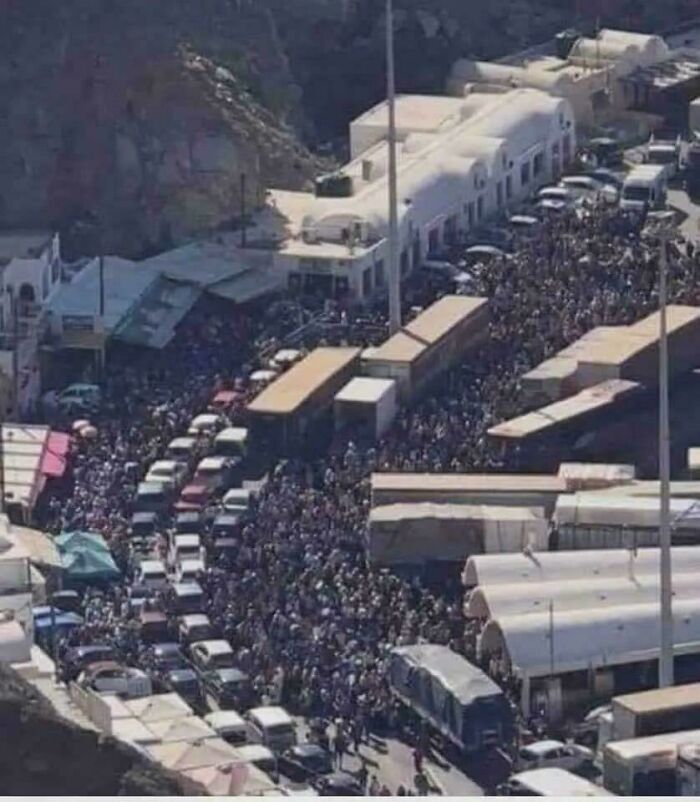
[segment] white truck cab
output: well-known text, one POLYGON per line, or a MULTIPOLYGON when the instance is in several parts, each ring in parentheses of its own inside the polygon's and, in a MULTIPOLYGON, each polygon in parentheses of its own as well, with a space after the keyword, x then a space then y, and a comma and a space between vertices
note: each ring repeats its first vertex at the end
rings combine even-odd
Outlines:
POLYGON ((636 167, 627 175, 623 184, 620 205, 622 209, 636 211, 660 209, 665 208, 667 189, 667 174, 664 165, 648 164, 636 167))

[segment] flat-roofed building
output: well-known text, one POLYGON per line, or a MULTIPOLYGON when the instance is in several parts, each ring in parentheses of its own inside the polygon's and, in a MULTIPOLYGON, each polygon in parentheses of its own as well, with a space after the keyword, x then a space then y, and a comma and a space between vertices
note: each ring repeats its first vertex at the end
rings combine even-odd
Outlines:
POLYGON ((346 384, 359 367, 361 348, 343 348, 319 347, 276 379, 254 398, 248 407, 254 437, 278 450, 286 451, 301 446, 317 444, 322 439, 318 430, 312 433, 311 429, 331 410, 336 393, 346 384), (310 441, 304 442, 308 434, 310 441))
POLYGON ((442 297, 363 359, 363 370, 371 376, 396 379, 400 397, 405 400, 414 398, 421 394, 432 381, 438 378, 472 351, 484 343, 488 336, 489 326, 488 299, 455 295, 442 297))
MULTIPOLYGON (((398 253, 402 278, 420 265, 428 254, 436 254, 456 241, 460 234, 481 225, 488 216, 530 196, 535 189, 560 175, 575 153, 576 141, 574 115, 568 100, 529 88, 519 88, 508 91, 480 92, 462 97, 402 95, 397 98, 398 253)), ((388 105, 384 101, 355 119, 350 126, 351 161, 333 174, 317 179, 315 193, 269 190, 267 207, 256 217, 257 242, 274 251, 274 267, 287 275, 290 288, 364 300, 386 290, 388 278, 388 105)))

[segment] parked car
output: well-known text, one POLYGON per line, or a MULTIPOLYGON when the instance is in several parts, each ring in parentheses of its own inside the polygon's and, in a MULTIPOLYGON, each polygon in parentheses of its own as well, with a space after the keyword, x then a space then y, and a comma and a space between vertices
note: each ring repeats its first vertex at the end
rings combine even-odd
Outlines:
POLYGON ((597 204, 603 202, 610 204, 615 204, 619 198, 619 191, 613 186, 609 185, 605 185, 589 174, 564 176, 561 180, 560 185, 573 192, 577 200, 587 203, 597 204))
POLYGON ((193 418, 189 425, 187 432, 188 436, 195 437, 200 437, 215 432, 219 426, 222 418, 217 414, 211 413, 203 413, 193 418))
POLYGON ((166 458, 175 460, 191 464, 197 457, 199 453, 199 444, 197 438, 190 436, 185 436, 176 438, 170 441, 166 450, 166 458))
POLYGON ((78 413, 83 414, 94 411, 98 408, 101 402, 101 391, 99 386, 93 384, 77 383, 69 386, 59 393, 56 398, 56 403, 62 412, 69 415, 78 413))
POLYGON ((341 771, 336 771, 330 774, 318 776, 311 781, 312 787, 317 791, 320 796, 364 796, 364 790, 355 776, 347 772, 341 771))
POLYGON ((204 614, 186 614, 180 617, 178 631, 181 644, 186 645, 199 641, 204 641, 212 639, 213 633, 213 628, 210 620, 208 616, 204 614))
POLYGON ((151 511, 134 512, 131 519, 130 532, 130 537, 149 537, 155 534, 158 521, 158 513, 151 511))
POLYGON ((213 493, 213 489, 205 484, 197 483, 192 483, 187 485, 182 491, 179 499, 175 505, 175 509, 179 512, 186 511, 194 511, 203 512, 212 499, 213 493))
POLYGON ((136 583, 157 591, 166 589, 168 582, 167 570, 164 561, 157 559, 147 559, 141 561, 136 568, 135 577, 136 583))
POLYGON ((247 728, 245 720, 240 714, 233 710, 215 710, 204 715, 204 720, 216 733, 218 737, 235 746, 239 746, 247 743, 247 728))
POLYGON ((290 748, 279 757, 279 769, 284 775, 294 782, 304 782, 319 776, 331 774, 333 770, 333 763, 330 753, 319 745, 314 743, 301 743, 290 748))
POLYGON ((195 710, 203 710, 204 706, 204 696, 202 687, 199 676, 195 670, 191 668, 181 668, 164 672, 162 676, 162 685, 166 691, 175 692, 195 710))
POLYGON ((240 535, 244 522, 242 513, 224 513, 216 516, 212 525, 212 535, 215 540, 226 537, 231 538, 240 535))
POLYGON ((171 566, 175 567, 184 560, 194 560, 203 559, 204 552, 200 536, 197 534, 174 534, 171 539, 169 554, 169 562, 171 566))
POLYGON ((221 639, 216 639, 196 642, 191 645, 190 652, 193 662, 201 671, 206 672, 218 669, 229 668, 233 668, 234 660, 234 653, 232 648, 228 641, 221 639))
POLYGON ((519 770, 526 770, 538 768, 555 767, 573 771, 584 769, 592 764, 594 756, 590 749, 573 743, 565 743, 555 740, 540 740, 522 747, 518 754, 519 770))
POLYGON ((176 514, 174 528, 176 534, 195 534, 200 535, 202 531, 204 522, 201 513, 197 511, 183 511, 176 514))
POLYGON ((188 614, 192 614, 203 613, 206 608, 206 599, 201 585, 196 581, 183 581, 176 582, 171 586, 167 601, 168 611, 178 616, 188 614))
POLYGON ((253 742, 261 743, 279 755, 297 743, 296 727, 292 718, 282 706, 257 706, 248 711, 245 716, 249 729, 249 739, 253 742))
POLYGON ((250 508, 252 493, 251 489, 243 488, 231 488, 225 494, 222 501, 222 508, 225 513, 229 513, 240 514, 248 512, 250 508))
POLYGON ((195 583, 206 573, 206 566, 205 561, 201 558, 194 559, 184 559, 177 562, 174 579, 176 584, 190 584, 195 583))
POLYGON ((162 482, 170 488, 176 490, 180 488, 186 482, 189 471, 188 465, 184 462, 171 459, 158 460, 151 465, 145 477, 145 482, 162 482))
POLYGON ((237 668, 230 667, 213 670, 202 675, 207 703, 211 710, 229 710, 246 711, 254 702, 254 693, 249 676, 237 668))
POLYGON ((150 677, 142 670, 121 665, 114 661, 92 663, 82 672, 78 679, 78 684, 86 688, 90 688, 100 693, 113 693, 125 698, 134 698, 152 695, 152 685, 150 677))
POLYGON ((134 501, 134 511, 138 512, 145 511, 159 513, 165 513, 169 508, 172 498, 172 489, 165 483, 159 481, 139 482, 134 501))
POLYGON ((192 668, 184 654, 179 644, 174 642, 163 642, 154 644, 148 651, 148 657, 154 669, 158 672, 164 673, 172 670, 192 668))
POLYGON ((205 485, 214 492, 226 489, 237 483, 240 478, 240 466, 242 461, 240 457, 210 456, 201 460, 197 467, 193 480, 194 484, 205 485))
POLYGON ((108 661, 115 661, 116 655, 112 647, 106 644, 93 644, 74 647, 68 649, 64 657, 64 670, 67 681, 75 680, 86 668, 93 664, 108 661))

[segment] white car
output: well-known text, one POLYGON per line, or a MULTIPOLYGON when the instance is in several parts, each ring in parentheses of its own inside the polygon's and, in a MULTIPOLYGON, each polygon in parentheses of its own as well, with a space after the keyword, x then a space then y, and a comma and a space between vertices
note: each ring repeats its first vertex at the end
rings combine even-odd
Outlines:
POLYGON ((220 639, 200 641, 191 644, 190 653, 192 660, 199 669, 203 671, 210 671, 222 668, 229 668, 234 667, 234 662, 235 656, 232 648, 227 641, 220 639))
POLYGON ((519 770, 524 770, 555 767, 575 771, 593 763, 594 756, 591 750, 574 743, 565 743, 555 740, 542 740, 527 745, 521 748, 518 755, 519 770))
POLYGON ((588 175, 572 175, 561 178, 560 185, 576 195, 577 200, 590 203, 599 203, 603 202, 613 204, 617 202, 619 198, 619 192, 614 186, 605 184, 593 177, 588 175))
POLYGON ((186 464, 182 462, 174 460, 158 460, 151 465, 145 477, 145 482, 161 482, 174 489, 178 489, 184 485, 188 476, 188 468, 186 464))
POLYGON ((252 494, 251 490, 247 488, 232 488, 225 493, 222 502, 222 506, 225 513, 243 513, 248 511, 250 506, 250 498, 252 494))
POLYGON ((101 393, 100 389, 97 385, 89 384, 72 384, 57 395, 56 402, 63 412, 70 414, 70 413, 91 411, 95 409, 99 406, 101 399, 101 393))
POLYGON ((193 418, 188 428, 187 433, 189 436, 196 437, 204 435, 208 433, 213 433, 219 426, 221 419, 219 415, 212 413, 203 413, 193 418))
POLYGON ((112 661, 106 661, 93 664, 83 671, 78 680, 78 684, 83 687, 89 688, 100 693, 113 693, 126 698, 136 698, 151 695, 153 690, 151 680, 147 673, 139 669, 124 666, 112 661))

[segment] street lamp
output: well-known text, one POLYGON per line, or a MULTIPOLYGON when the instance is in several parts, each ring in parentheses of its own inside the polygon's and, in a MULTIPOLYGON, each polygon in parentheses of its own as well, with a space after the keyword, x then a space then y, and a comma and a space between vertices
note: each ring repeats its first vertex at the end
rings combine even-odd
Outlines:
POLYGON ((669 376, 667 322, 667 251, 669 239, 676 233, 675 213, 668 211, 648 214, 644 232, 659 242, 659 302, 660 324, 659 353, 659 469, 660 491, 660 529, 659 534, 660 556, 660 636, 659 687, 665 687, 674 685, 671 541, 670 498, 670 436, 669 413, 669 376))
POLYGON ((398 251, 398 209, 396 134, 395 99, 394 35, 393 24, 393 0, 386 0, 386 50, 388 129, 388 193, 389 213, 388 217, 389 307, 390 335, 396 333, 401 327, 401 308, 400 285, 401 280, 398 251))

